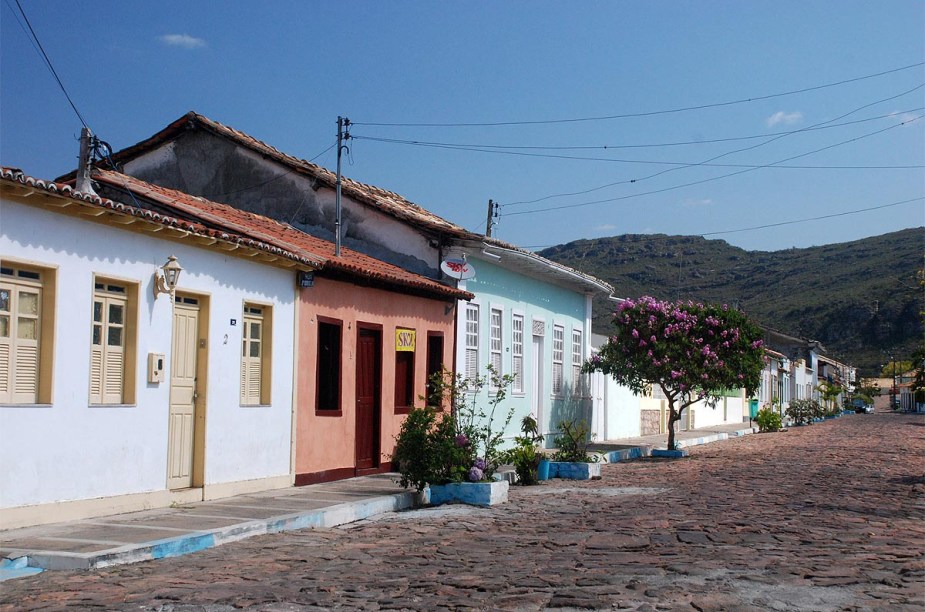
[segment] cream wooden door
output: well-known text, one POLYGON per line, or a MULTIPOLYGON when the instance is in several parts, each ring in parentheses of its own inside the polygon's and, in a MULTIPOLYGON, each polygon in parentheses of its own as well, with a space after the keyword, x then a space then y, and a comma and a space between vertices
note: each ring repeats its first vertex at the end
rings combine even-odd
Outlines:
MULTIPOLYGON (((195 416, 198 330, 199 324, 199 305, 187 303, 174 303, 172 351, 168 443, 168 489, 188 488, 193 486, 193 471, 195 436, 195 416)), ((187 298, 183 302, 195 302, 187 298)))

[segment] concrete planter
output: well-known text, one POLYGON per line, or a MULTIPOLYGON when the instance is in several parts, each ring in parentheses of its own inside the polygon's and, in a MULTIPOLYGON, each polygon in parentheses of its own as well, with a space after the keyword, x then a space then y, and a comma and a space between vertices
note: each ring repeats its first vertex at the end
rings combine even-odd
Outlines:
POLYGON ((439 505, 449 503, 461 503, 480 506, 490 506, 506 502, 508 498, 509 483, 505 480, 499 481, 472 483, 468 482, 429 486, 429 501, 431 505, 439 505))
POLYGON ((652 457, 677 458, 681 458, 689 456, 689 452, 685 449, 670 450, 664 449, 654 449, 650 452, 652 457))
POLYGON ((549 478, 558 478, 576 480, 592 480, 601 479, 601 463, 569 462, 557 462, 551 461, 549 464, 549 478))

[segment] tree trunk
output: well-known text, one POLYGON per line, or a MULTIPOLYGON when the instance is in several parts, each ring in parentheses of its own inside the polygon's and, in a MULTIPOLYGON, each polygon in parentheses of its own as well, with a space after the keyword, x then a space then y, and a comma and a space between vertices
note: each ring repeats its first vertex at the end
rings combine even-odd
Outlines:
POLYGON ((681 411, 675 411, 674 398, 669 398, 668 438, 667 446, 668 450, 676 450, 675 431, 675 424, 681 419, 681 411))

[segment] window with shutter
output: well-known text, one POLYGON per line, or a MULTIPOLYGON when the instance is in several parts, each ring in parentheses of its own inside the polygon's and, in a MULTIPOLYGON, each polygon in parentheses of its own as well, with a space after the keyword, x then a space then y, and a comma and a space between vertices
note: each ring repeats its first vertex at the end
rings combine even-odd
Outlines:
POLYGON ((552 392, 557 395, 561 394, 563 390, 563 370, 564 348, 564 327, 560 325, 554 325, 553 330, 553 345, 552 368, 552 392))
POLYGON ((124 394, 126 374, 126 354, 128 298, 128 290, 124 285, 99 280, 95 281, 92 316, 90 375, 90 404, 120 404, 125 402, 124 394))
POLYGON ((574 389, 576 393, 584 393, 585 386, 581 369, 583 361, 582 356, 582 330, 572 329, 572 372, 574 389))
POLYGON ((0 403, 37 403, 39 399, 40 351, 42 312, 42 289, 40 273, 12 268, 3 268, 0 283, 0 403))
MULTIPOLYGON (((492 308, 490 312, 490 362, 495 373, 499 376, 503 375, 502 366, 502 318, 503 314, 501 309, 492 308)), ((492 380, 490 387, 493 390, 497 390, 496 380, 492 380)))
POLYGON ((469 303, 466 308, 465 363, 465 377, 470 380, 474 380, 478 375, 479 321, 479 305, 469 303))
POLYGON ((523 352, 524 324, 524 319, 523 315, 517 314, 513 314, 512 319, 512 373, 514 377, 512 388, 513 393, 524 393, 523 379, 524 371, 523 365, 524 363, 523 352))
POLYGON ((269 398, 267 392, 269 385, 269 339, 270 307, 245 304, 242 320, 241 339, 241 404, 245 406, 256 406, 269 403, 269 398))

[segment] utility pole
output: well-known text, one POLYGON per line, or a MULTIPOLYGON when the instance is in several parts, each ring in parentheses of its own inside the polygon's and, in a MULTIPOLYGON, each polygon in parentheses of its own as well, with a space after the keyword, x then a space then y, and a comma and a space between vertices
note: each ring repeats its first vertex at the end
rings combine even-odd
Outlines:
POLYGON ((496 223, 495 219, 499 218, 499 211, 498 213, 499 204, 490 199, 488 200, 488 213, 486 225, 486 237, 491 237, 493 228, 496 223))
POLYGON ((95 194, 91 184, 90 173, 90 157, 92 133, 86 126, 81 129, 79 158, 76 182, 75 187, 76 191, 83 193, 95 194))
POLYGON ((342 182, 341 178, 341 167, 342 151, 349 148, 343 143, 350 138, 349 131, 348 131, 350 123, 349 118, 338 116, 337 121, 338 128, 337 139, 337 159, 336 182, 335 221, 335 257, 340 257, 341 239, 341 186, 342 182))

